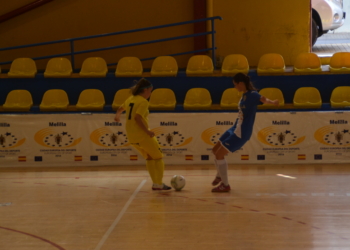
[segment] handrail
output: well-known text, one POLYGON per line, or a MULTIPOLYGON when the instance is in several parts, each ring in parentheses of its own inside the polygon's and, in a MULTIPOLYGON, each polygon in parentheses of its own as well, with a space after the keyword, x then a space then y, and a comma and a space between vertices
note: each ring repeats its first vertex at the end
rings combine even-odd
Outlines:
POLYGON ((31 10, 39 7, 43 5, 52 1, 54 0, 38 0, 34 2, 33 2, 19 8, 9 12, 1 16, 0 17, 0 23, 4 22, 10 19, 25 13, 31 10))
MULTIPOLYGON (((185 52, 176 54, 172 54, 172 56, 179 55, 201 52, 211 50, 214 64, 214 67, 216 67, 215 53, 215 37, 214 20, 217 19, 222 20, 221 16, 212 17, 194 20, 163 25, 137 29, 123 31, 89 36, 74 38, 60 40, 33 44, 16 46, 4 48, 0 48, 0 51, 18 49, 59 43, 70 42, 70 46, 71 50, 69 53, 57 54, 46 56, 32 58, 33 60, 37 60, 65 56, 71 56, 71 60, 73 68, 75 70, 74 63, 75 62, 74 55, 80 54, 101 51, 120 48, 135 46, 154 43, 162 42, 172 40, 182 39, 192 37, 207 35, 212 34, 212 47, 210 48, 199 50, 185 52), (115 46, 89 50, 77 51, 74 50, 74 41, 90 39, 103 37, 123 34, 136 32, 169 27, 188 24, 200 22, 204 22, 205 21, 211 21, 211 25, 212 29, 208 32, 199 33, 188 35, 166 38, 135 43, 121 45, 115 46)), ((155 59, 157 57, 153 57, 149 58, 139 59, 143 61, 155 59)), ((0 62, 0 65, 10 64, 13 61, 8 61, 6 62, 0 62)), ((115 65, 118 63, 107 64, 110 65, 115 65)))

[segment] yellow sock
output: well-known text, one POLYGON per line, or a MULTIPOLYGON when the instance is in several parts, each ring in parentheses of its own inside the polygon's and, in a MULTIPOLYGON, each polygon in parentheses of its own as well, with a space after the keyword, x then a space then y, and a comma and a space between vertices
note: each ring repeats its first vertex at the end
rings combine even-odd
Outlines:
POLYGON ((157 171, 155 164, 155 160, 146 160, 146 166, 153 183, 158 184, 157 181, 156 173, 157 171))
POLYGON ((157 184, 161 184, 163 183, 162 178, 163 180, 164 168, 164 163, 163 159, 158 159, 153 161, 155 161, 156 176, 155 174, 156 178, 157 184))

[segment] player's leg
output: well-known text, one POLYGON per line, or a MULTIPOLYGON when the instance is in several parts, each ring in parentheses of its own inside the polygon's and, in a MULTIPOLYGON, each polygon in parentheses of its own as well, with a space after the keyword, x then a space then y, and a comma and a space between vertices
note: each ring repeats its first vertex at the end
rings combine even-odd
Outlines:
POLYGON ((153 184, 156 184, 157 180, 156 175, 156 170, 154 158, 153 160, 148 154, 140 145, 140 143, 135 143, 131 145, 146 159, 146 167, 152 180, 153 184))
MULTIPOLYGON (((215 178, 212 182, 213 187, 214 186, 218 185, 221 181, 221 179, 219 171, 217 164, 216 159, 214 159, 214 164, 217 170, 217 172, 215 178)), ((215 145, 212 150, 212 152, 215 156, 215 153, 221 145, 220 141, 218 141, 215 145)))
POLYGON ((163 158, 163 154, 159 146, 157 139, 154 137, 152 138, 148 138, 141 143, 141 145, 145 150, 151 159, 153 159, 154 163, 154 170, 155 182, 153 183, 157 184, 153 186, 153 190, 167 190, 171 189, 171 188, 163 183, 164 168, 165 168, 164 162, 162 158, 163 158))
POLYGON ((217 187, 211 190, 214 192, 227 192, 231 189, 230 188, 228 180, 228 167, 226 159, 224 158, 227 153, 229 152, 227 148, 226 148, 221 145, 216 152, 215 157, 216 155, 216 163, 220 174, 221 180, 221 184, 217 187))
POLYGON ((222 183, 217 187, 212 190, 214 192, 226 192, 230 191, 230 187, 228 181, 228 167, 227 162, 225 158, 225 155, 229 152, 235 152, 235 151, 240 149, 246 142, 246 140, 244 140, 238 137, 234 134, 232 134, 232 135, 226 138, 225 140, 221 141, 221 147, 217 150, 215 155, 218 166, 222 180, 222 183))
POLYGON ((232 127, 224 133, 219 139, 219 140, 214 146, 212 150, 212 152, 215 156, 214 163, 216 167, 217 171, 217 173, 214 180, 212 181, 212 185, 215 186, 222 182, 222 178, 220 174, 218 163, 216 157, 216 155, 219 149, 222 147, 221 142, 222 141, 223 141, 230 137, 233 133, 233 131, 234 127, 232 127))

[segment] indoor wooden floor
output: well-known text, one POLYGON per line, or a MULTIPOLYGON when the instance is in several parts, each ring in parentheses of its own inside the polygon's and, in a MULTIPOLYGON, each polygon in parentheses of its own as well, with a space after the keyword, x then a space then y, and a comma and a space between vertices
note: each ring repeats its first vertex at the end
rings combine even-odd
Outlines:
POLYGON ((171 191, 151 191, 151 181, 143 167, 116 167, 56 168, 18 169, 0 168, 0 250, 49 250, 53 249, 80 250, 148 249, 153 250, 205 249, 268 250, 350 249, 350 165, 252 165, 230 166, 229 177, 232 189, 230 193, 212 193, 210 184, 215 174, 214 166, 167 166, 165 180, 168 185, 173 174, 183 174, 187 181, 186 187, 181 192, 171 191))

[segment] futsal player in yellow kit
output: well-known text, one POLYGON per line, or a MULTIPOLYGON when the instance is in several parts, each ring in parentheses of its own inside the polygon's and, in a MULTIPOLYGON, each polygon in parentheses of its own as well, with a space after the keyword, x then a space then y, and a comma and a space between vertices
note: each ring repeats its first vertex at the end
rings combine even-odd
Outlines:
POLYGON ((115 121, 119 122, 121 114, 126 110, 126 131, 129 141, 133 147, 139 151, 142 156, 146 159, 146 166, 153 182, 152 190, 170 190, 171 188, 163 183, 164 164, 163 159, 163 154, 160 148, 154 133, 149 129, 148 125, 149 103, 147 99, 150 97, 153 87, 151 83, 146 79, 142 78, 131 88, 132 94, 118 109, 115 116, 115 121))

